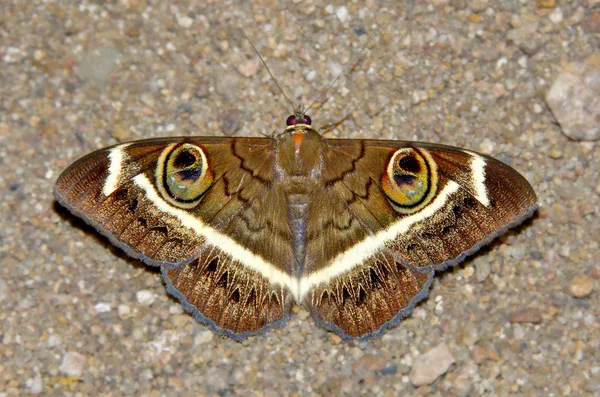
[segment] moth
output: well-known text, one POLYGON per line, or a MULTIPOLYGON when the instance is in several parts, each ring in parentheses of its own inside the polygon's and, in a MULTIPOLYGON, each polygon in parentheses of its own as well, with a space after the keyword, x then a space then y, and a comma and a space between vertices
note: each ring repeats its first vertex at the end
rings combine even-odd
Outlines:
POLYGON ((98 150, 80 159, 65 170, 55 183, 54 194, 59 203, 86 221, 126 253, 148 265, 160 267, 167 291, 180 301, 188 312, 218 333, 239 340, 284 324, 294 304, 304 304, 318 324, 345 338, 367 338, 378 335, 410 314, 416 303, 426 297, 435 272, 452 266, 533 214, 538 206, 536 195, 529 183, 514 169, 493 158, 464 149, 436 144, 388 140, 346 139, 326 139, 311 127, 311 119, 299 110, 287 119, 287 128, 282 133, 260 138, 190 137, 141 140, 98 150))

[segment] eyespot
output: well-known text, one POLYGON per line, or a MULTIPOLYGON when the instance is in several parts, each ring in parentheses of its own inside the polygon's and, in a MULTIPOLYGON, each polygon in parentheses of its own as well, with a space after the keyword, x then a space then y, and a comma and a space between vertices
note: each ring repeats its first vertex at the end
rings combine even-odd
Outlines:
POLYGON ((161 155, 157 167, 157 184, 163 197, 171 203, 179 207, 186 208, 191 208, 198 204, 204 194, 212 184, 213 177, 208 165, 208 161, 202 148, 198 146, 186 143, 179 145, 170 145, 161 155))
POLYGON ((429 154, 425 151, 412 148, 404 148, 396 151, 390 158, 386 171, 382 177, 382 187, 388 199, 397 211, 403 213, 412 213, 418 211, 430 202, 435 193, 437 186, 437 171, 435 163, 429 154))

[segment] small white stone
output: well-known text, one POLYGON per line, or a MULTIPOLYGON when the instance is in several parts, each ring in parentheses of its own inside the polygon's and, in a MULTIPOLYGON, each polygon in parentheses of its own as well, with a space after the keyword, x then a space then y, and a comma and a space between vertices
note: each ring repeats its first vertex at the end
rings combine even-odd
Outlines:
POLYGON ((184 16, 178 16, 177 19, 178 24, 182 27, 187 28, 191 27, 194 21, 193 20, 193 19, 187 16, 183 15, 184 16))
POLYGON ((412 384, 416 387, 431 384, 440 376, 444 374, 455 361, 446 344, 442 343, 429 351, 416 358, 410 372, 410 379, 412 384))
POLYGON ((343 65, 340 64, 336 62, 328 62, 327 67, 328 65, 329 72, 330 72, 332 76, 338 76, 343 70, 343 65))
POLYGON ((94 305, 94 308, 97 313, 105 313, 110 311, 111 309, 111 308, 110 304, 101 302, 94 305))
POLYGON ((79 377, 82 375, 85 368, 86 358, 85 356, 77 352, 67 352, 63 357, 61 363, 59 367, 59 371, 60 371, 68 376, 74 376, 79 377))
POLYGON ((546 101, 565 135, 574 140, 581 141, 591 141, 600 139, 600 101, 600 53, 589 56, 582 62, 573 62, 564 67, 552 85, 546 96, 546 101))
POLYGON ((62 339, 60 335, 56 334, 53 334, 48 337, 47 344, 49 348, 55 347, 61 344, 62 344, 62 339))
POLYGON ((471 277, 475 272, 475 271, 473 266, 467 266, 462 270, 463 276, 466 280, 467 279, 471 277))
POLYGON ((33 54, 34 60, 39 61, 40 61, 45 57, 45 53, 42 51, 38 49, 39 50, 35 50, 33 54))
POLYGON ((246 77, 249 77, 255 75, 258 71, 260 67, 260 61, 255 59, 251 59, 241 63, 237 68, 239 73, 246 77))
POLYGON ((490 139, 486 138, 484 138, 481 142, 479 146, 479 151, 484 154, 491 154, 494 152, 494 148, 495 144, 490 139))
POLYGON ((462 368, 452 383, 453 393, 457 396, 468 396, 473 388, 473 384, 475 380, 479 378, 477 365, 473 361, 469 361, 462 368))
POLYGON ((36 374, 35 378, 31 378, 26 381, 26 385, 28 388, 30 394, 40 394, 43 390, 43 381, 40 375, 36 374))
POLYGON ((348 11, 348 10, 345 6, 341 6, 336 10, 336 14, 338 18, 342 23, 346 22, 347 19, 349 14, 348 11))
POLYGON ((155 101, 153 97, 150 93, 143 93, 140 98, 143 104, 151 108, 154 108, 155 106, 155 101))
POLYGON ((209 343, 214 338, 214 334, 212 331, 206 330, 196 335, 194 339, 194 344, 197 345, 201 345, 207 343, 209 343))
POLYGON ((412 103, 415 104, 415 105, 427 100, 427 94, 425 91, 421 90, 417 90, 412 93, 412 103))
POLYGON ((118 316, 122 319, 129 317, 131 314, 131 308, 127 305, 123 304, 119 304, 117 308, 118 316))
POLYGON ((508 64, 508 58, 506 57, 501 57, 496 63, 496 70, 498 70, 504 67, 504 66, 508 64))
POLYGON ((563 13, 561 9, 562 8, 556 8, 551 14, 550 12, 549 18, 552 22, 557 24, 563 21, 563 13))
POLYGON ((24 57, 24 53, 23 52, 20 48, 14 47, 8 47, 3 58, 3 62, 11 64, 12 63, 17 63, 21 61, 24 57))
POLYGON ((149 290, 141 290, 136 293, 136 300, 141 304, 146 306, 150 306, 155 300, 157 296, 155 293, 149 290))

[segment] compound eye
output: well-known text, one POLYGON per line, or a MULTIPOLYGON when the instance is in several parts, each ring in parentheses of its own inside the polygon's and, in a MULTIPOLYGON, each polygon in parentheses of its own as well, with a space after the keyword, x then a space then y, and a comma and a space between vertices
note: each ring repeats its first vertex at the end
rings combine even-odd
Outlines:
POLYGON ((286 121, 286 125, 289 126, 296 125, 297 121, 295 116, 293 115, 291 116, 289 116, 286 121))
POLYGON ((306 115, 304 115, 303 118, 303 123, 307 125, 311 125, 312 121, 310 117, 306 115))

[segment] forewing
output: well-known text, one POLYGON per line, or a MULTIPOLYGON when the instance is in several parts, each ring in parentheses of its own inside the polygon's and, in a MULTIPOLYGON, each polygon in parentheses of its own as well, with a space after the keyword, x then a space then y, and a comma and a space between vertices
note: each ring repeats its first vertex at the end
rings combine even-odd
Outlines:
POLYGON ((285 320, 292 302, 292 251, 289 226, 282 215, 286 213, 286 201, 271 187, 274 170, 271 140, 258 138, 237 139, 219 138, 175 138, 133 142, 97 151, 75 162, 59 178, 55 186, 55 196, 60 203, 90 224, 130 255, 152 266, 160 266, 169 291, 179 299, 190 312, 217 331, 239 339, 285 320))
POLYGON ((512 168, 492 158, 456 148, 439 145, 394 141, 370 141, 328 140, 329 149, 324 156, 325 188, 312 200, 320 205, 311 207, 307 227, 306 270, 300 284, 299 293, 320 323, 346 337, 360 337, 371 336, 396 323, 410 312, 415 303, 425 296, 434 271, 457 263, 508 229, 520 223, 537 209, 537 198, 529 183, 512 168))

